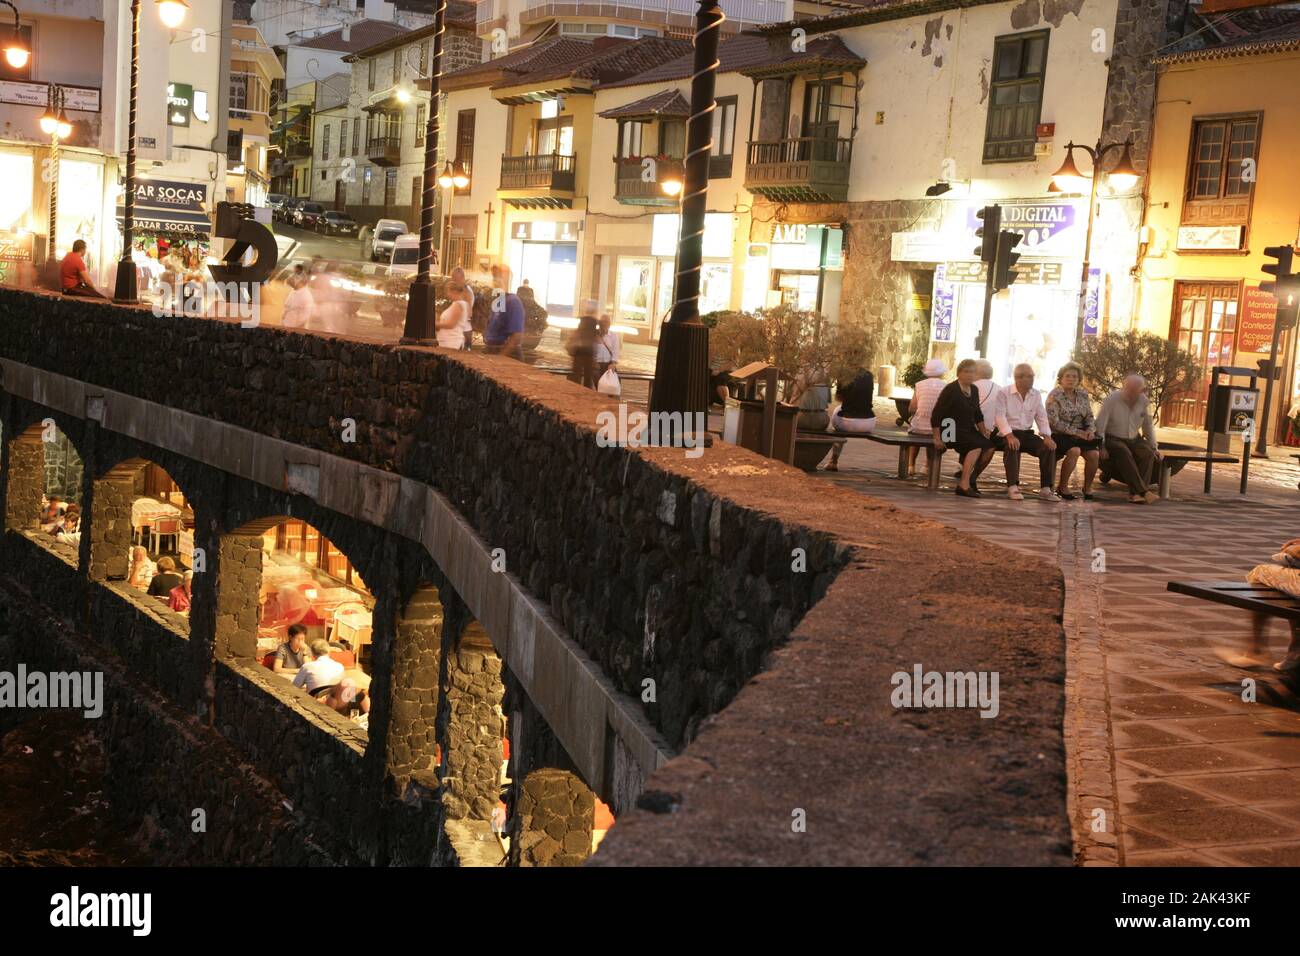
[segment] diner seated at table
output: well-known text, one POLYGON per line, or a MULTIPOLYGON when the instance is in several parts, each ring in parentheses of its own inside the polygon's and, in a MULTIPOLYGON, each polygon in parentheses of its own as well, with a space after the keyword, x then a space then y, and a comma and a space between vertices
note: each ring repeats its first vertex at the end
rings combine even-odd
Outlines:
POLYGON ((169 596, 169 608, 175 612, 188 613, 191 603, 191 593, 193 572, 188 570, 184 573, 182 585, 172 589, 169 596))
POLYGON ((311 609, 309 598, 297 587, 283 586, 267 592, 264 597, 261 620, 261 626, 268 629, 299 624, 307 617, 311 609))
POLYGON ((370 701, 367 691, 360 689, 352 678, 345 677, 327 693, 322 702, 335 711, 346 716, 353 717, 370 712, 370 701))
POLYGON ((79 544, 80 536, 79 528, 80 514, 77 505, 71 504, 53 523, 48 532, 61 543, 72 544, 79 544))
POLYGON ((320 688, 338 684, 345 673, 345 666, 330 657, 331 647, 324 639, 318 639, 309 646, 313 659, 302 666, 295 677, 293 683, 297 687, 304 687, 311 694, 320 688))
POLYGON ((147 593, 151 596, 169 600, 173 589, 184 584, 184 579, 175 570, 175 562, 169 557, 161 557, 157 563, 157 572, 150 582, 148 588, 147 593))
POLYGON ((300 624, 295 624, 288 627, 288 639, 277 647, 271 656, 271 669, 277 673, 287 669, 292 670, 300 670, 307 661, 308 653, 306 645, 306 627, 300 624))
POLYGON ((130 549, 130 562, 127 582, 130 586, 146 591, 151 581, 157 572, 157 568, 149 558, 145 548, 137 545, 130 549))

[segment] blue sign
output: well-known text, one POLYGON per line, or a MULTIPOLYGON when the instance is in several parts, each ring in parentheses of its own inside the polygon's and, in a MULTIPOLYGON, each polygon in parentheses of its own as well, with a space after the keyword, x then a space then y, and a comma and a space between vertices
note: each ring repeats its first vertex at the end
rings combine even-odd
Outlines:
POLYGON ((1083 334, 1095 336, 1099 331, 1101 288, 1101 269, 1097 267, 1089 267, 1088 282, 1085 296, 1084 327, 1083 334))
MULTIPOLYGON (((1070 228, 1075 223, 1076 213, 1074 205, 1069 202, 1020 203, 1014 202, 1001 204, 1003 229, 1020 233, 1024 238, 1024 247, 1018 251, 1024 252, 1070 228)), ((968 227, 972 232, 983 224, 976 216, 978 208, 973 206, 968 209, 968 227)))
POLYGON ((946 264, 939 264, 935 270, 932 297, 932 342, 954 342, 954 306, 955 284, 946 281, 946 264))

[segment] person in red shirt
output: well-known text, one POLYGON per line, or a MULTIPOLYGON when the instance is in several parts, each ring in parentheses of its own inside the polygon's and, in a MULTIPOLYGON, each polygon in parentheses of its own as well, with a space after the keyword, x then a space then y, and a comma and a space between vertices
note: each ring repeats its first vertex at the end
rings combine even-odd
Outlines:
POLYGON ((83 256, 86 246, 85 240, 78 239, 74 243, 71 251, 61 260, 60 271, 62 291, 65 295, 106 298, 96 290, 86 267, 83 256))

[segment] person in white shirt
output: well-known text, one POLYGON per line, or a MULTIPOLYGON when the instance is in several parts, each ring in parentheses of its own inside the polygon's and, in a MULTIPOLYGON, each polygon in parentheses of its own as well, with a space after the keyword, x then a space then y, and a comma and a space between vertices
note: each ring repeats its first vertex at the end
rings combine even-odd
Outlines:
POLYGON ((611 320, 609 314, 602 314, 597 325, 597 335, 594 351, 594 358, 596 365, 596 378, 598 382, 610 366, 616 368, 621 354, 621 341, 618 333, 611 330, 611 320))
POLYGON ((438 320, 436 330, 436 342, 439 347, 457 350, 463 349, 465 341, 465 329, 469 327, 469 318, 470 302, 465 285, 453 279, 447 282, 447 293, 450 301, 448 306, 441 314, 438 320))
POLYGON ((295 273, 287 282, 290 290, 285 299, 282 316, 282 326, 286 328, 304 328, 310 326, 314 313, 314 299, 308 287, 305 275, 295 273))
POLYGON ((313 660, 303 665, 294 678, 293 683, 295 687, 305 687, 310 694, 320 687, 337 685, 345 674, 344 665, 329 656, 331 648, 325 640, 319 638, 311 644, 313 660))
POLYGON ((1033 388, 1034 372, 1028 364, 1020 363, 1013 370, 1014 383, 994 391, 990 403, 997 441, 1002 447, 1008 487, 1008 497, 1013 500, 1023 500, 1020 484, 1019 470, 1021 453, 1028 453, 1038 458, 1040 474, 1039 499, 1050 501, 1061 500, 1052 487, 1054 474, 1056 445, 1051 435, 1050 423, 1041 392, 1033 388))
MULTIPOLYGON (((946 365, 941 359, 933 358, 924 363, 923 372, 926 377, 916 383, 913 389, 913 395, 909 403, 910 422, 908 428, 908 433, 930 436, 933 430, 930 424, 931 414, 939 395, 945 387, 943 377, 947 371, 946 365)), ((909 474, 914 470, 918 451, 918 447, 910 447, 908 450, 909 474)), ((926 446, 927 461, 932 453, 930 447, 926 446)))

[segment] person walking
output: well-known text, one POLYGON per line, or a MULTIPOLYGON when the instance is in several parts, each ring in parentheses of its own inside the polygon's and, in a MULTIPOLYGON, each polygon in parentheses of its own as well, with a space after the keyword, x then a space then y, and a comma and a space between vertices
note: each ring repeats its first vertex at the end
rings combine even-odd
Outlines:
POLYGON ((491 312, 484 335, 486 351, 490 354, 502 354, 519 361, 523 361, 522 343, 526 319, 524 306, 518 295, 509 292, 510 272, 506 266, 494 266, 493 271, 494 287, 491 312))
POLYGON ((578 326, 570 336, 566 344, 566 348, 572 360, 572 369, 568 378, 586 388, 594 389, 596 385, 595 349, 598 332, 597 306, 594 300, 589 299, 584 301, 582 311, 578 326))
POLYGON ((608 369, 612 368, 616 369, 621 356, 621 339, 618 333, 611 328, 611 319, 608 313, 602 313, 599 318, 597 329, 597 337, 594 352, 594 357, 596 365, 596 377, 598 382, 608 369))

